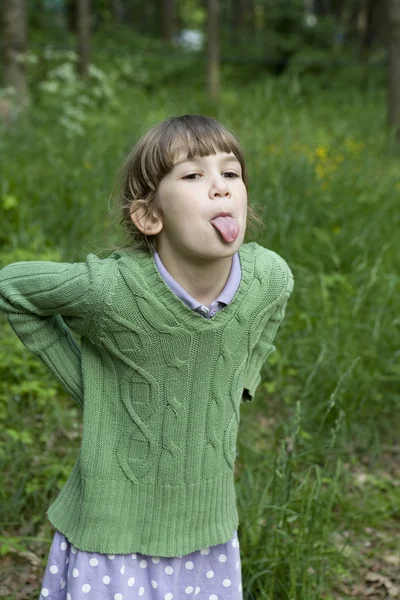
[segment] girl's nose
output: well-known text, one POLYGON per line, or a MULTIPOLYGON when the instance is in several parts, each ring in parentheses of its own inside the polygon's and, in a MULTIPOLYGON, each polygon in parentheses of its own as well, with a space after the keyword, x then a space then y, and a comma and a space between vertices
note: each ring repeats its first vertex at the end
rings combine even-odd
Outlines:
POLYGON ((221 176, 221 177, 216 178, 213 182, 210 189, 210 195, 212 198, 217 197, 223 197, 230 196, 230 191, 225 178, 221 176))

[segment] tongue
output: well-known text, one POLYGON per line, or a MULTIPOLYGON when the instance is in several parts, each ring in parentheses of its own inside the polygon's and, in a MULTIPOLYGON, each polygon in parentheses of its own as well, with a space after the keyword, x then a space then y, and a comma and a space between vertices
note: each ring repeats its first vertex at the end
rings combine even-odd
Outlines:
POLYGON ((239 233, 239 225, 236 219, 232 217, 226 216, 217 216, 209 222, 218 230, 225 242, 231 242, 235 241, 239 233))

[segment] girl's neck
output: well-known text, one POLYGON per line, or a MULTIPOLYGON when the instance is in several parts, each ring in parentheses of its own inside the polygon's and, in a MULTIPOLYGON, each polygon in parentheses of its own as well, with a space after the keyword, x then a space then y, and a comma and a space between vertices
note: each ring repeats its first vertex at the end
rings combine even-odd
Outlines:
POLYGON ((165 251, 162 247, 157 249, 161 261, 168 272, 183 289, 192 297, 202 304, 208 307, 219 295, 224 288, 228 279, 231 270, 232 262, 232 256, 225 257, 212 261, 195 261, 187 259, 183 256, 176 256, 174 253, 165 251))

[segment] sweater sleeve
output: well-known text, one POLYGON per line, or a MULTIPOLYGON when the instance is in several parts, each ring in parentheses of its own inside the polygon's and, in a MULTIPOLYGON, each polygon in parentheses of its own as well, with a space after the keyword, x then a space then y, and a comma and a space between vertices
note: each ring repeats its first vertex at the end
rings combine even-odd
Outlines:
POLYGON ((260 336, 249 357, 246 374, 243 392, 242 403, 253 402, 256 390, 261 381, 261 369, 268 357, 275 349, 273 342, 280 325, 285 315, 287 303, 294 287, 294 280, 292 272, 285 261, 279 256, 279 261, 285 272, 285 282, 283 290, 277 300, 274 308, 271 312, 270 316, 261 332, 260 336))
POLYGON ((13 263, 0 270, 0 310, 4 312, 15 333, 26 347, 43 361, 61 383, 67 392, 73 396, 79 406, 83 407, 83 390, 81 370, 81 352, 71 333, 71 329, 82 336, 88 333, 95 307, 93 303, 93 265, 100 260, 93 255, 89 255, 85 263, 77 263, 73 264, 38 261, 13 263))

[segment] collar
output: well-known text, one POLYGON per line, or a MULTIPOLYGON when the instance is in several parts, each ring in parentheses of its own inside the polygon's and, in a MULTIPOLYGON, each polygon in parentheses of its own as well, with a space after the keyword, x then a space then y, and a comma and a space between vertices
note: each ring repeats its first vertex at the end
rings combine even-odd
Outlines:
MULTIPOLYGON (((185 289, 180 286, 167 270, 163 264, 156 250, 153 255, 157 267, 161 275, 167 284, 178 297, 194 311, 203 305, 189 294, 185 289)), ((239 286, 241 278, 241 270, 238 252, 233 255, 231 270, 228 279, 224 288, 221 292, 216 300, 211 304, 218 303, 226 305, 232 300, 239 286)))

